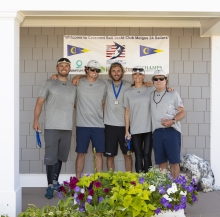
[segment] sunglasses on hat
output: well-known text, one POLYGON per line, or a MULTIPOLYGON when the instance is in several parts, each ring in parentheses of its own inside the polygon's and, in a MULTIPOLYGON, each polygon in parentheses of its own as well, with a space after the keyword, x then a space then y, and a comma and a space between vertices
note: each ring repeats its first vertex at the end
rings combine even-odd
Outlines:
POLYGON ((88 68, 91 70, 89 71, 95 72, 96 71, 98 73, 102 72, 100 71, 102 70, 95 68, 90 68, 92 67, 88 68))

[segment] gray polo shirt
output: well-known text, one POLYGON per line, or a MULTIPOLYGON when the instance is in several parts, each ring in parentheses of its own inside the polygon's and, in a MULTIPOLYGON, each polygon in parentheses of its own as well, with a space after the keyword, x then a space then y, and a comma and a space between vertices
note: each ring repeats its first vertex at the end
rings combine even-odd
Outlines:
POLYGON ((49 80, 45 81, 41 88, 39 95, 40 98, 44 98, 45 100, 45 109, 46 113, 45 120, 45 129, 55 129, 68 130, 72 130, 73 126, 73 113, 74 105, 76 94, 76 88, 69 80, 65 82, 59 80, 59 79, 55 80, 47 79, 49 80))
POLYGON ((77 89, 76 111, 76 126, 81 127, 97 127, 102 128, 104 127, 103 116, 102 102, 105 101, 106 93, 106 86, 105 82, 99 79, 98 79, 94 82, 89 82, 86 78, 82 78, 79 82, 77 89))
MULTIPOLYGON (((183 107, 183 104, 181 99, 177 91, 175 90, 171 92, 166 92, 162 99, 161 98, 162 96, 165 91, 162 92, 158 95, 156 91, 151 94, 151 105, 152 123, 153 131, 156 129, 160 128, 164 128, 166 127, 161 124, 161 120, 166 116, 165 114, 167 111, 169 105, 173 105, 175 108, 176 109, 179 107, 183 107), (158 104, 154 103, 156 102, 160 102, 158 104)), ((181 128, 180 121, 176 122, 178 123, 172 125, 171 127, 172 127, 181 133, 181 128)))
POLYGON ((151 132, 151 117, 150 104, 150 100, 151 92, 156 88, 152 87, 149 87, 143 86, 140 88, 135 88, 134 86, 124 92, 124 107, 129 108, 130 110, 130 133, 133 134, 138 134, 142 133, 151 132))
MULTIPOLYGON (((124 117, 125 109, 123 105, 124 96, 124 92, 131 87, 131 82, 125 81, 127 80, 122 80, 122 86, 119 94, 117 98, 118 99, 116 99, 112 85, 112 83, 113 81, 109 79, 110 80, 105 80, 105 81, 107 85, 107 92, 105 105, 104 114, 104 124, 110 125, 113 126, 125 126, 125 121, 124 117), (115 100, 119 101, 118 102, 118 104, 115 104, 115 100)), ((120 86, 121 85, 114 85, 113 83, 117 94, 120 86)))

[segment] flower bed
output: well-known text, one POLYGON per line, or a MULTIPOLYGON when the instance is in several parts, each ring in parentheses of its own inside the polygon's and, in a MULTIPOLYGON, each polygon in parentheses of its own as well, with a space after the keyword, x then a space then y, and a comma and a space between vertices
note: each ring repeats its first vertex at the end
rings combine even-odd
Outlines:
POLYGON ((191 205, 197 200, 198 193, 196 184, 194 180, 187 180, 184 176, 180 176, 175 180, 173 180, 169 172, 160 170, 157 168, 151 168, 148 173, 143 173, 115 172, 110 171, 105 173, 104 172, 100 172, 93 174, 89 174, 82 176, 79 181, 76 177, 71 177, 69 181, 65 181, 61 186, 59 196, 60 198, 67 197, 73 197, 75 201, 76 215, 73 216, 90 216, 91 213, 94 216, 149 216, 153 216, 165 211, 176 211, 185 209, 187 203, 191 205))

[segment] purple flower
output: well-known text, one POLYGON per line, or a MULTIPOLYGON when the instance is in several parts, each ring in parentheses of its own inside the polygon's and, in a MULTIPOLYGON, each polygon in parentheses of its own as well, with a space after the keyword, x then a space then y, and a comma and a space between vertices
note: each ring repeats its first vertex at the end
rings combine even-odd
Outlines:
POLYGON ((164 197, 160 199, 161 204, 164 205, 167 201, 164 197))
POLYGON ((197 200, 196 196, 193 194, 192 193, 192 198, 193 202, 196 202, 197 200))
POLYGON ((79 198, 76 198, 76 201, 79 205, 80 203, 80 202, 79 198))
POLYGON ((167 176, 171 181, 173 179, 171 174, 169 174, 171 173, 167 174, 167 176))
POLYGON ((78 198, 78 194, 76 193, 75 192, 73 196, 75 199, 78 198))
POLYGON ((185 209, 186 208, 186 204, 184 203, 182 204, 180 204, 179 208, 181 209, 185 209))
POLYGON ((139 178, 140 185, 141 184, 143 184, 144 180, 144 178, 143 177, 139 178))
POLYGON ((158 190, 160 194, 164 194, 165 192, 164 188, 161 186, 158 188, 158 190))
POLYGON ((155 214, 159 214, 161 212, 160 208, 158 208, 155 210, 155 214))
POLYGON ((77 185, 74 189, 75 192, 80 192, 80 187, 78 186, 77 185))
POLYGON ((188 185, 190 186, 186 186, 186 190, 189 192, 193 192, 193 188, 192 185, 188 185))
POLYGON ((93 182, 94 184, 93 180, 90 184, 90 187, 89 185, 88 190, 91 190, 93 186, 93 182))
POLYGON ((63 195, 61 191, 58 193, 58 196, 60 199, 63 198, 63 195))
POLYGON ((174 210, 177 211, 180 209, 179 206, 180 205, 174 205, 174 210))
POLYGON ((85 208, 84 207, 80 207, 79 210, 80 212, 84 212, 85 210, 85 208))
POLYGON ((173 208, 172 207, 172 204, 169 203, 167 207, 169 209, 173 208))
POLYGON ((180 200, 181 201, 181 205, 182 204, 186 203, 187 199, 186 200, 186 196, 182 196, 180 200))
POLYGON ((99 203, 105 199, 103 197, 99 197, 98 200, 99 203))
POLYGON ((169 183, 167 186, 167 190, 168 189, 172 187, 169 183))
POLYGON ((89 199, 88 197, 87 202, 90 204, 92 201, 92 199, 89 199))

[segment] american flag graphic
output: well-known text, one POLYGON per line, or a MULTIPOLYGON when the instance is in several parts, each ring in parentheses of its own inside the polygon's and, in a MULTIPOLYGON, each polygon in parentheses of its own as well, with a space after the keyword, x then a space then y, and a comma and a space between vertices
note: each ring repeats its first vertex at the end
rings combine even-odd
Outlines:
MULTIPOLYGON (((116 55, 120 52, 116 49, 118 48, 119 50, 120 48, 121 47, 117 48, 119 47, 115 45, 106 45, 106 57, 108 58, 112 58, 114 56, 118 56, 116 55)), ((122 52, 117 58, 125 58, 125 54, 126 50, 125 49, 125 45, 122 45, 124 48, 122 52)))

